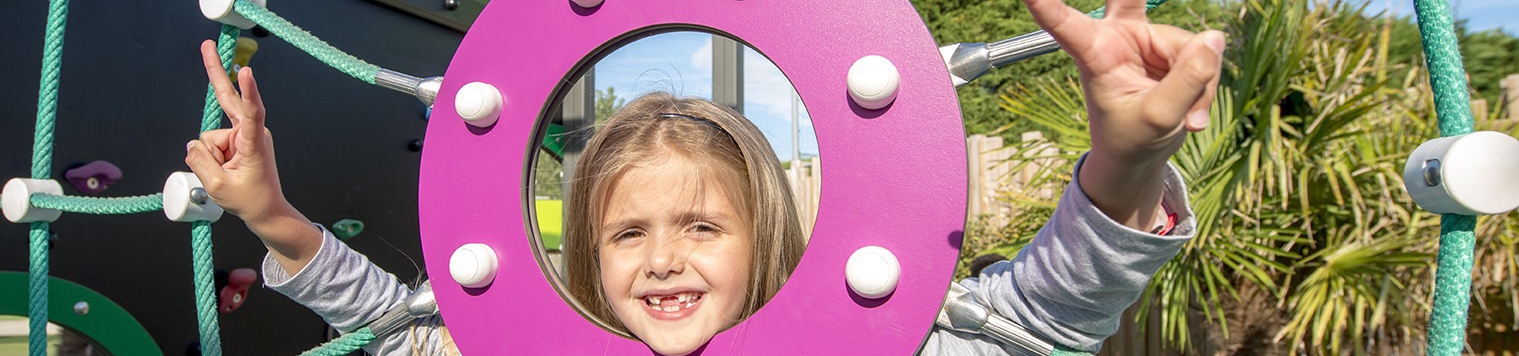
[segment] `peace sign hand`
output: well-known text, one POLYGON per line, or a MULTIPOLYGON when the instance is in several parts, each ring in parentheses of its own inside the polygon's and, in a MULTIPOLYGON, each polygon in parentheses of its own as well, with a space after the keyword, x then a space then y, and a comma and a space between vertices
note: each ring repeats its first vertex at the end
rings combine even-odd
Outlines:
POLYGON ((1188 132, 1200 131, 1208 125, 1210 108, 1216 94, 1226 37, 1220 31, 1206 31, 1196 34, 1173 26, 1150 24, 1146 17, 1144 0, 1108 0, 1104 19, 1093 19, 1058 0, 1025 0, 1037 23, 1052 35, 1079 66, 1086 98, 1093 145, 1080 174, 1080 184, 1097 207, 1120 223, 1145 231, 1152 229, 1157 216, 1165 216, 1158 206, 1164 189, 1165 163, 1180 147, 1188 132))
POLYGON ((1037 23, 1051 33, 1079 67, 1087 96, 1094 150, 1123 159, 1151 163, 1166 160, 1179 146, 1185 131, 1199 131, 1208 125, 1208 110, 1216 93, 1225 42, 1224 34, 1216 30, 1195 34, 1172 26, 1151 24, 1147 22, 1144 0, 1108 0, 1105 19, 1093 19, 1058 0, 1025 0, 1037 23))
POLYGON ((252 225, 257 221, 280 212, 289 207, 282 194, 275 164, 273 145, 269 132, 264 126, 265 116, 264 109, 251 68, 244 67, 238 72, 241 92, 234 90, 212 42, 208 40, 202 43, 201 52, 204 66, 218 102, 232 123, 232 128, 203 132, 199 140, 188 142, 185 162, 201 181, 208 193, 218 205, 252 225))

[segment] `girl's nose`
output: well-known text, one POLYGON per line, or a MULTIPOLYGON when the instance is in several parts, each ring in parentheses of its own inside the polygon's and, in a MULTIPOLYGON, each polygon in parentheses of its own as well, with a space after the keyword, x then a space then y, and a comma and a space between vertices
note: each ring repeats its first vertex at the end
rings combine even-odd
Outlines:
POLYGON ((682 236, 676 236, 658 239, 653 244, 649 244, 646 260, 646 274, 651 278, 662 280, 668 278, 672 275, 682 273, 686 264, 686 258, 692 250, 688 240, 682 236))

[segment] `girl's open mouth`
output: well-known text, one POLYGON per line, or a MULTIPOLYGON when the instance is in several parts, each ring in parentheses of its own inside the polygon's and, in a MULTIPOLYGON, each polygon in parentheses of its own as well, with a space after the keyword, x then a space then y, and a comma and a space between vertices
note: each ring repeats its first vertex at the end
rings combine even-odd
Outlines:
POLYGON ((693 313, 700 305, 701 300, 705 296, 704 292, 691 291, 665 295, 647 295, 643 297, 647 311, 653 316, 658 319, 669 320, 681 319, 693 313))

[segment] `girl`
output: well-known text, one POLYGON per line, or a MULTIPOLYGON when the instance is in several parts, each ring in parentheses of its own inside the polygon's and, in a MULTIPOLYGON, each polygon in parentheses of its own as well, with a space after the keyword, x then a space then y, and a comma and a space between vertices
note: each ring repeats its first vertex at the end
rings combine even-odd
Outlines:
MULTIPOLYGON (((595 135, 579 167, 583 177, 572 187, 570 214, 588 219, 568 223, 570 293, 597 318, 646 342, 656 352, 675 355, 692 353, 717 333, 753 312, 778 289, 800 256, 800 233, 788 191, 778 181, 778 163, 756 130, 733 113, 706 102, 658 95, 639 99, 595 135)), ((1180 176, 1166 163, 1190 132, 1205 128, 1221 65, 1225 38, 1217 30, 1195 34, 1173 27, 1147 23, 1143 0, 1109 0, 1105 19, 1095 20, 1057 0, 1025 0, 1039 25, 1051 33, 1080 68, 1091 122, 1092 150, 1083 157, 1050 223, 1012 261, 1000 262, 961 282, 994 310, 1052 343, 1091 352, 1116 330, 1122 311, 1136 300, 1151 275, 1191 237, 1193 223, 1180 176)), ((240 217, 270 250, 264 266, 266 285, 317 311, 338 330, 353 331, 410 295, 409 289, 306 219, 283 199, 256 84, 248 67, 239 72, 241 95, 232 88, 209 41, 201 45, 207 73, 234 128, 208 132, 189 144, 186 161, 221 207, 240 217)), ((446 351, 447 336, 434 318, 412 332, 395 334, 365 348, 384 355, 446 351)), ((1019 352, 980 336, 936 329, 922 348, 922 354, 994 354, 1019 352)))
POLYGON ((710 337, 750 315, 777 292, 798 263, 805 245, 794 203, 777 158, 758 128, 729 108, 702 99, 677 99, 666 93, 651 93, 635 100, 613 115, 588 143, 576 167, 576 176, 568 201, 565 258, 568 290, 584 309, 614 330, 629 332, 662 354, 685 354, 705 344, 710 337))

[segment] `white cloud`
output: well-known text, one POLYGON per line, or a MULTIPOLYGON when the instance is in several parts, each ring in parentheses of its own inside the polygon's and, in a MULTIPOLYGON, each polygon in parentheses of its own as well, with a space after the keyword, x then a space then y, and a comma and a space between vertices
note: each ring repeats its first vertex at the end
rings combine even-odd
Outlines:
POLYGON ((711 40, 701 42, 703 43, 693 51, 691 53, 689 58, 690 62, 690 66, 697 69, 708 73, 712 73, 712 64, 711 62, 713 49, 711 40))

